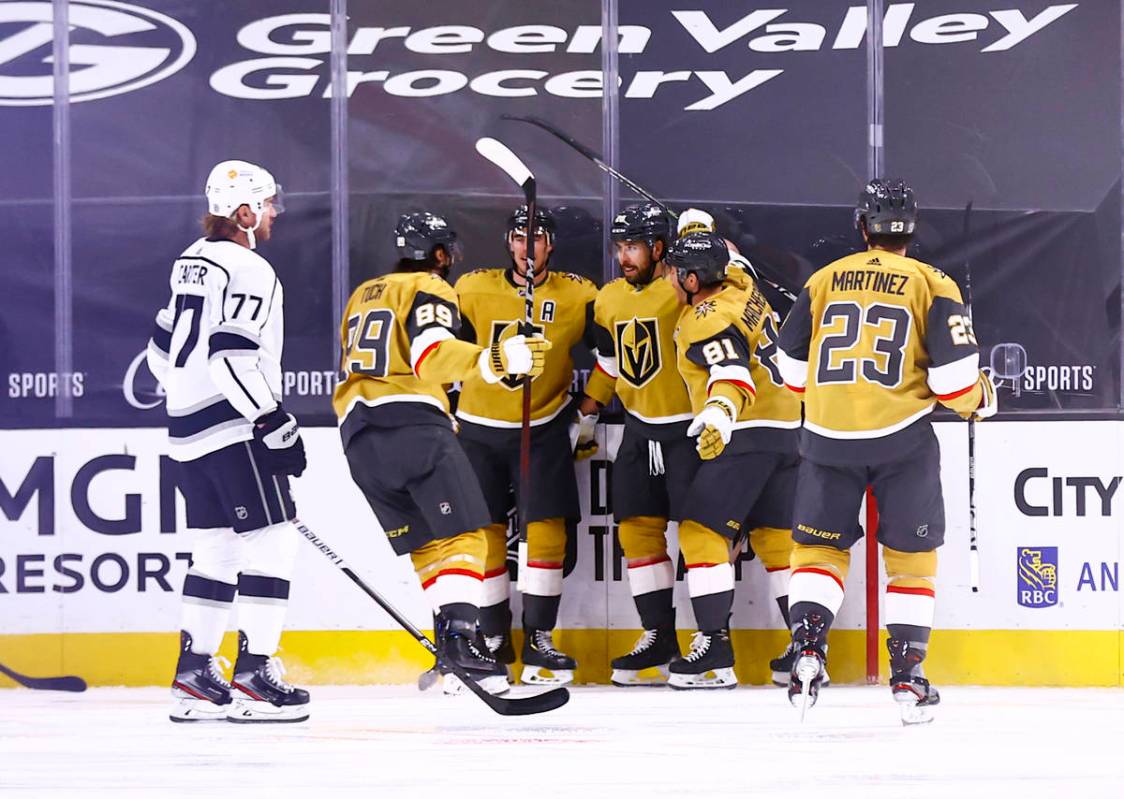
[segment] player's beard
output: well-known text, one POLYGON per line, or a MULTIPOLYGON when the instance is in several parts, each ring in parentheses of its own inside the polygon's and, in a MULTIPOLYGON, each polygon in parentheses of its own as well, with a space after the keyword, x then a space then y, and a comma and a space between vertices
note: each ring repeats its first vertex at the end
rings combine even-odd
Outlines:
POLYGON ((656 266, 656 261, 649 260, 645 267, 635 266, 636 271, 632 276, 624 275, 627 283, 632 286, 645 286, 652 282, 656 266))

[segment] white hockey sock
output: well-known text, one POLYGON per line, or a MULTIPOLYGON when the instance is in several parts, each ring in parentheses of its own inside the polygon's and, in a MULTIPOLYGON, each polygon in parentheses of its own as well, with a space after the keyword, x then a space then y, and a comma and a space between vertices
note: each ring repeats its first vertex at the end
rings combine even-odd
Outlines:
POLYGON ((238 628, 247 635, 247 649, 250 654, 272 656, 277 650, 287 610, 290 583, 285 579, 244 572, 239 579, 238 615, 238 628))
POLYGON ((190 572, 185 580, 181 614, 181 629, 187 632, 192 638, 191 650, 197 654, 213 655, 217 652, 226 628, 236 589, 235 585, 220 582, 190 572))

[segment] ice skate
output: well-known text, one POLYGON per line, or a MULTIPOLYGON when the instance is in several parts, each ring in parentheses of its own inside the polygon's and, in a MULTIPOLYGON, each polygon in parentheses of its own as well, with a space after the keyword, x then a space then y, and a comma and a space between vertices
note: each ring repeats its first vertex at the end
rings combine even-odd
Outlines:
POLYGON ((172 688, 173 705, 169 717, 174 722, 225 721, 231 701, 231 685, 224 676, 222 669, 230 665, 225 658, 191 652, 192 637, 186 632, 181 630, 181 652, 172 688))
POLYGON ((661 687, 667 684, 669 672, 668 667, 671 661, 680 656, 679 648, 674 627, 645 630, 630 652, 611 661, 612 672, 611 681, 613 685, 624 687, 646 686, 653 687, 661 687), (642 676, 642 672, 654 670, 658 671, 658 675, 642 676))
MULTIPOLYGON (((470 623, 453 619, 442 630, 442 637, 439 643, 442 654, 442 659, 462 667, 477 684, 490 694, 502 695, 510 689, 506 668, 488 653, 482 650, 480 636, 470 623)), ((442 685, 444 694, 457 695, 467 690, 460 677, 450 670, 442 669, 443 676, 442 685)))
MULTIPOLYGON (((795 644, 791 640, 783 653, 770 661, 770 666, 773 684, 779 687, 788 687, 792 670, 796 657, 797 649, 795 644)), ((824 663, 823 679, 820 684, 820 688, 830 685, 830 678, 824 663)))
POLYGON ((513 665, 516 659, 510 631, 497 635, 483 635, 483 642, 487 652, 504 666, 509 683, 515 680, 513 665))
POLYGON ((732 689, 737 687, 737 681, 734 672, 734 656, 728 629, 707 632, 701 631, 694 633, 691 644, 691 650, 686 656, 673 659, 669 666, 668 686, 678 690, 701 689, 732 689))
POLYGON ((234 670, 232 685, 237 691, 227 719, 234 723, 294 723, 308 720, 309 693, 284 681, 284 667, 279 658, 248 653, 248 642, 244 632, 239 631, 239 654, 234 670))
POLYGON ((892 638, 887 640, 887 646, 890 652, 891 670, 890 685, 893 697, 898 706, 902 724, 906 726, 931 723, 934 718, 934 707, 940 703, 940 694, 923 675, 921 665, 925 655, 922 650, 909 646, 909 642, 892 638))
POLYGON ((815 705, 825 674, 824 629, 826 624, 818 614, 811 614, 803 617, 794 630, 793 636, 794 658, 788 686, 788 696, 791 703, 801 710, 800 721, 804 721, 807 710, 815 705))
POLYGON ((522 653, 523 667, 520 680, 525 684, 558 686, 572 683, 576 663, 573 658, 561 652, 554 647, 551 630, 540 630, 527 628, 522 653))

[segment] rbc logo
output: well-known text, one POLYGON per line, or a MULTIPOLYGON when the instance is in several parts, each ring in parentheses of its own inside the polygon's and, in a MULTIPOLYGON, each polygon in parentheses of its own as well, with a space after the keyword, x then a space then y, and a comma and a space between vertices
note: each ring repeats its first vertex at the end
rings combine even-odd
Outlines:
POLYGON ((1017 596, 1018 604, 1030 608, 1043 608, 1058 605, 1058 547, 1020 547, 1017 551, 1017 596))

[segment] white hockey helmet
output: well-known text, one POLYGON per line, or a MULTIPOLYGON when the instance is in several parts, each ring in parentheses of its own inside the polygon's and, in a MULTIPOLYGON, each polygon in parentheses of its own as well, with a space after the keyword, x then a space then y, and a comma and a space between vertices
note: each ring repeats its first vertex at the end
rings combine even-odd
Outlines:
POLYGON ((713 216, 706 212, 695 208, 688 208, 679 217, 677 235, 681 237, 698 232, 716 232, 716 224, 713 216))
POLYGON ((281 196, 282 188, 270 172, 262 167, 240 160, 226 160, 213 167, 207 179, 205 193, 209 214, 230 218, 242 205, 247 205, 258 219, 252 228, 241 228, 249 237, 251 249, 255 246, 254 232, 260 226, 266 206, 266 201, 272 199, 272 207, 278 215, 284 210, 281 196))

